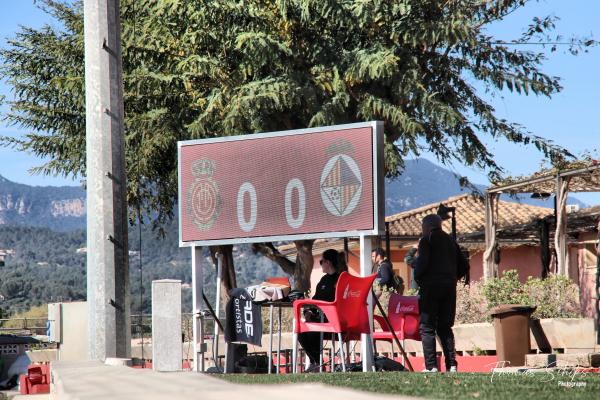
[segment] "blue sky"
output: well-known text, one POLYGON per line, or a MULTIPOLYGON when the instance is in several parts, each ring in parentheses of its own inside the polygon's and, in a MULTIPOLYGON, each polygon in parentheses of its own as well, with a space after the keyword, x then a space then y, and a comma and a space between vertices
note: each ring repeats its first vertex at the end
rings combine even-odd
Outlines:
MULTIPOLYGON (((543 65, 543 71, 549 75, 561 77, 562 92, 549 99, 546 97, 522 96, 505 91, 497 95, 491 102, 496 109, 497 116, 522 125, 534 134, 549 139, 567 148, 576 156, 588 151, 600 159, 600 153, 595 149, 600 149, 600 47, 594 47, 586 54, 572 56, 564 48, 548 55, 548 59, 543 65)), ((555 34, 561 34, 567 39, 574 35, 590 37, 600 41, 600 0, 546 0, 531 4, 492 27, 488 32, 501 40, 518 39, 522 30, 534 16, 556 15, 561 19, 556 22, 555 34)), ((531 174, 540 168, 543 157, 535 148, 514 145, 501 140, 497 142, 485 137, 484 142, 495 156, 497 162, 511 175, 520 175, 531 174)), ((484 173, 467 168, 456 163, 452 169, 478 183, 488 183, 484 173)), ((575 196, 590 204, 600 204, 600 195, 579 193, 575 196)), ((430 155, 425 157, 433 160, 430 155)))
MULTIPOLYGON (((589 53, 572 56, 563 49, 551 54, 542 68, 545 72, 562 78, 563 91, 551 99, 532 96, 528 97, 516 95, 506 92, 499 93, 491 101, 497 111, 498 116, 523 125, 534 134, 550 139, 577 154, 600 148, 600 80, 597 75, 600 70, 600 48, 592 48, 589 53)), ((534 16, 556 15, 561 18, 556 24, 556 33, 568 38, 572 35, 591 36, 600 40, 600 0, 542 0, 531 4, 492 27, 489 32, 501 40, 509 40, 518 38, 522 30, 534 16)), ((31 167, 42 164, 44 160, 10 149, 0 148, 0 174, 11 180, 32 185, 79 185, 78 181, 58 177, 32 176, 27 172, 31 167)), ((496 142, 489 139, 483 140, 495 155, 497 162, 512 175, 528 174, 537 171, 542 161, 542 155, 532 148, 512 145, 503 141, 496 142)), ((3 11, 0 15, 0 35, 3 46, 7 37, 12 37, 20 25, 38 27, 50 21, 49 17, 35 7, 33 0, 4 1, 3 11)), ((451 169, 477 183, 487 183, 486 174, 455 163, 451 169)), ((600 203, 600 194, 577 194, 579 198, 589 203, 600 203)), ((6 127, 0 123, 0 135, 19 135, 16 127, 6 127)), ((3 81, 0 85, 0 94, 11 95, 3 81)), ((423 155, 433 160, 430 155, 423 155)))
MULTIPOLYGON (((38 175, 32 176, 27 171, 34 166, 42 164, 43 160, 15 150, 10 148, 0 147, 0 174, 8 179, 16 182, 34 185, 75 185, 79 183, 69 179, 46 177, 38 175)), ((32 27, 39 27, 45 22, 49 22, 49 17, 38 9, 33 3, 33 0, 21 0, 15 1, 1 0, 2 10, 0 14, 0 43, 4 48, 7 38, 14 37, 14 33, 18 31, 20 25, 32 27)), ((0 122, 0 135, 5 136, 16 136, 19 132, 16 127, 7 127, 4 123, 0 122)), ((3 80, 0 84, 0 94, 5 95, 9 100, 12 96, 3 80)))

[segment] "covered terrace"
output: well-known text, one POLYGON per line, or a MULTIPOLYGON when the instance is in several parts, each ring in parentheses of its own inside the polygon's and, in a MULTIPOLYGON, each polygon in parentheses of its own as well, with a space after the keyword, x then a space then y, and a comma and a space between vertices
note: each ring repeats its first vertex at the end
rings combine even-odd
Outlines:
MULTIPOLYGON (((570 276, 568 257, 568 223, 567 200, 569 193, 586 192, 600 192, 600 161, 596 160, 590 161, 573 163, 561 168, 557 168, 537 173, 525 178, 508 181, 492 186, 486 190, 485 197, 485 243, 486 247, 484 255, 484 277, 487 279, 498 276, 497 252, 498 246, 498 209, 499 197, 503 194, 513 195, 529 193, 534 197, 549 197, 554 195, 555 207, 554 245, 557 275, 570 276)), ((594 300, 595 327, 597 334, 597 342, 600 343, 600 330, 598 325, 600 317, 600 257, 598 257, 598 223, 596 220, 596 266, 594 300)), ((548 240, 549 234, 548 230, 540 236, 541 244, 548 240)), ((526 231, 521 231, 524 239, 526 231)), ((585 224, 586 219, 582 218, 585 224)))

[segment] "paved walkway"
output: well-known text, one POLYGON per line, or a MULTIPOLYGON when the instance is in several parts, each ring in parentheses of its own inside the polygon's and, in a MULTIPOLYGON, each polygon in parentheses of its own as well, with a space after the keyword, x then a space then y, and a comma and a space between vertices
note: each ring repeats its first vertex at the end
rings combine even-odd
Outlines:
POLYGON ((407 396, 394 396, 362 392, 316 384, 272 385, 240 385, 229 383, 208 375, 189 372, 160 373, 145 369, 136 369, 120 366, 108 366, 101 363, 91 362, 56 362, 52 364, 52 371, 54 387, 49 399, 66 400, 126 400, 138 399, 142 400, 167 399, 171 400, 186 399, 216 400, 231 399, 256 400, 273 399, 298 400, 318 399, 337 400, 380 400, 384 398, 400 400, 415 399, 407 396))

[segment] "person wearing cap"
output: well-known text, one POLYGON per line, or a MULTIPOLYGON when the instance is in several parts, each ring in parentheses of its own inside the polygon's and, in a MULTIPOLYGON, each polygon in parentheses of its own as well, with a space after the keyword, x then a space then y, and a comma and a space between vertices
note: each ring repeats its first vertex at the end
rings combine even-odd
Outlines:
POLYGON ((425 372, 438 372, 436 353, 436 334, 439 338, 444 352, 446 371, 455 372, 457 368, 454 337, 452 328, 454 324, 456 308, 456 286, 457 280, 463 277, 468 269, 468 263, 456 242, 452 237, 442 230, 442 220, 438 215, 432 214, 424 217, 422 221, 422 236, 418 245, 418 254, 415 265, 414 274, 415 279, 419 286, 419 305, 420 321, 419 326, 422 342, 425 361, 425 372))

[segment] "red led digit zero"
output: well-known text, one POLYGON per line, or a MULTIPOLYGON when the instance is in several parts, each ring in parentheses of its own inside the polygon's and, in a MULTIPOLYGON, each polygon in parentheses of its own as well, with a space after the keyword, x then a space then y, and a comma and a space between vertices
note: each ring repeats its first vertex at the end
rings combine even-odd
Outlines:
POLYGON ((179 170, 179 233, 181 246, 288 240, 327 237, 342 237, 381 233, 383 226, 383 126, 380 121, 355 124, 178 142, 179 170))

